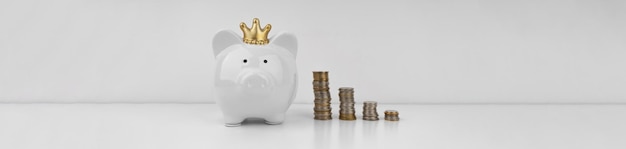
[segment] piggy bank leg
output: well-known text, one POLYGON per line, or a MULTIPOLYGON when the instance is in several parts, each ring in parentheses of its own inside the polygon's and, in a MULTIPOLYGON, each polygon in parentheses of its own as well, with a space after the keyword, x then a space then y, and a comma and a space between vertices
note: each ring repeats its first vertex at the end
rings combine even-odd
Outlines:
POLYGON ((281 124, 285 119, 285 114, 283 113, 279 113, 281 114, 277 114, 269 116, 265 118, 265 123, 268 124, 272 125, 281 124))
POLYGON ((245 117, 229 115, 224 115, 225 125, 227 127, 234 127, 241 126, 241 124, 245 119, 245 117))

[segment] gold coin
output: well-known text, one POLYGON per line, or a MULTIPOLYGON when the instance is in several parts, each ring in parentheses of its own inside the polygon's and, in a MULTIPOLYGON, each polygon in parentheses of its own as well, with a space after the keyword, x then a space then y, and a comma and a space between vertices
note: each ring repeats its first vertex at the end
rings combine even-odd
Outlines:
POLYGON ((314 117, 315 120, 332 120, 332 118, 330 117, 314 117))
POLYGON ((328 80, 328 71, 313 71, 313 79, 316 80, 328 80))
POLYGON ((367 104, 377 104, 377 102, 375 101, 365 101, 362 103, 367 104))
POLYGON ((320 81, 314 80, 313 82, 312 80, 312 85, 315 86, 328 86, 329 84, 329 82, 327 81, 320 81))
POLYGON ((385 120, 390 121, 399 121, 399 118, 385 118, 385 120))
POLYGON ((395 114, 396 116, 398 113, 398 111, 394 110, 387 110, 383 113, 393 115, 395 114))
POLYGON ((356 117, 341 117, 338 119, 343 120, 356 120, 356 117))
POLYGON ((328 99, 315 99, 314 102, 316 104, 330 104, 331 102, 330 101, 332 100, 328 99))
POLYGON ((320 107, 322 108, 315 107, 314 110, 316 112, 330 112, 332 109, 329 107, 320 107))

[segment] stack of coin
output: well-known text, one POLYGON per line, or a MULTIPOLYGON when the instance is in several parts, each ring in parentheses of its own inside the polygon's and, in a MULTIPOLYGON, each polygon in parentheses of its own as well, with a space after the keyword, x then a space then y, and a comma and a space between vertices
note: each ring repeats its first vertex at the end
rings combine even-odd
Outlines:
POLYGON ((328 73, 328 71, 313 71, 313 87, 315 99, 314 100, 315 105, 314 110, 314 119, 319 120, 328 120, 332 119, 331 107, 330 104, 331 98, 329 90, 328 73))
POLYGON ((350 87, 343 87, 339 88, 339 96, 340 104, 339 119, 342 120, 356 120, 354 105, 355 104, 354 99, 354 89, 350 87))
POLYGON ((385 120, 390 121, 399 121, 399 116, 397 115, 399 115, 398 111, 394 110, 387 110, 384 112, 385 116, 385 120))
POLYGON ((363 120, 375 121, 379 120, 377 110, 376 112, 377 102, 373 101, 366 101, 364 102, 363 103, 363 120))

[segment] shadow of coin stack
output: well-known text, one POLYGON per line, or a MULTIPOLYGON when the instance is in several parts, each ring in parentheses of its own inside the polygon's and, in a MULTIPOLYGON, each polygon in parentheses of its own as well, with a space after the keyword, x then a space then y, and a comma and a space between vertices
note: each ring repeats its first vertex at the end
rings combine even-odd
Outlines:
POLYGON ((378 115, 376 108, 377 106, 377 102, 373 101, 367 101, 363 102, 363 120, 375 121, 379 120, 378 115))
POLYGON ((350 87, 343 87, 339 88, 339 96, 340 104, 339 119, 342 120, 356 120, 354 105, 355 105, 354 98, 354 89, 350 87))
POLYGON ((315 99, 314 100, 315 107, 314 108, 314 119, 319 120, 331 120, 332 118, 331 108, 330 104, 331 98, 329 90, 328 73, 328 71, 313 71, 313 87, 315 99))

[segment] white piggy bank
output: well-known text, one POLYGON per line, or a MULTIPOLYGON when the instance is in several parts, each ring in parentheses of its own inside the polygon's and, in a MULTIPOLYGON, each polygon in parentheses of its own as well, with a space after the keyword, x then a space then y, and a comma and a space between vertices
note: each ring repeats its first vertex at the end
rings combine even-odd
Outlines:
MULTIPOLYGON (((216 101, 222 110, 226 126, 240 126, 243 121, 247 118, 260 118, 265 119, 265 124, 281 124, 285 118, 285 114, 295 97, 297 84, 296 58, 297 50, 297 40, 294 35, 286 33, 280 34, 269 39, 265 39, 265 44, 249 44, 245 39, 246 33, 243 38, 234 32, 229 30, 224 30, 217 33, 213 39, 213 48, 216 60, 215 83, 215 87, 216 101)), ((257 18, 253 24, 252 31, 256 29, 260 32, 257 18)), ((271 26, 265 27, 268 33, 271 26)), ((242 23, 242 30, 244 25, 246 24, 242 23)))

